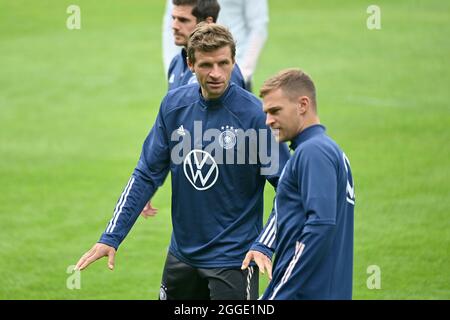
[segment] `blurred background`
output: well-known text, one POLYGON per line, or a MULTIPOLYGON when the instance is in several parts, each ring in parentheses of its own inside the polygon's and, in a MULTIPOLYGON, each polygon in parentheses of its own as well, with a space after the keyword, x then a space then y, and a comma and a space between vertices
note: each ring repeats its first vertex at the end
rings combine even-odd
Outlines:
MULTIPOLYGON (((161 31, 165 0, 96 1, 78 0, 69 1, 57 0, 38 1, 2 0, 0 4, 0 299, 156 299, 171 231, 169 178, 151 202, 160 210, 155 218, 145 220, 140 217, 118 251, 115 270, 109 271, 104 258, 81 273, 80 288, 69 289, 74 275, 67 271, 98 239, 112 215, 115 204, 137 162, 143 142, 154 121, 167 85, 162 62, 161 31), (73 3, 81 8, 81 29, 70 30, 66 27, 67 9, 73 3)), ((450 2, 444 0, 352 1, 269 0, 269 34, 254 76, 254 90, 256 94, 264 79, 286 67, 300 67, 312 76, 317 85, 319 115, 329 134, 339 143, 351 161, 356 191, 354 273, 354 299, 450 299, 450 92, 450 2), (369 30, 367 8, 374 3, 381 9, 381 30, 369 30), (372 266, 377 266, 381 272, 379 289, 371 287, 372 266)), ((269 213, 274 192, 267 186, 265 213, 269 213)), ((260 292, 268 282, 262 275, 260 292)))

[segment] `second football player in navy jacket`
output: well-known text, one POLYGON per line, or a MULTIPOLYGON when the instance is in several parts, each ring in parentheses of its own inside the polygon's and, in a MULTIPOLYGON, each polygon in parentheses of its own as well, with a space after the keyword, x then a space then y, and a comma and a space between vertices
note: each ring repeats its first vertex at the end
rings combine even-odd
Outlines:
POLYGON ((288 69, 267 80, 261 90, 267 117, 266 123, 274 129, 279 141, 291 141, 291 149, 295 150, 285 167, 279 181, 274 206, 274 211, 261 235, 244 261, 244 268, 247 262, 257 256, 259 251, 270 257, 272 248, 275 252, 275 259, 273 265, 273 276, 261 299, 352 299, 353 241, 353 228, 355 195, 349 160, 339 147, 325 132, 325 127, 320 124, 317 114, 314 84, 308 75, 296 69, 288 69))

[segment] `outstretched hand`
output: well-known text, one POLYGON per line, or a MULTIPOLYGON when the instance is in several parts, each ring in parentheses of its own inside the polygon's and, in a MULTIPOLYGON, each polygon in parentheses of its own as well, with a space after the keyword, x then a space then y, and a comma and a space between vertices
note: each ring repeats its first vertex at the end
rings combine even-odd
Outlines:
POLYGON ((90 264, 103 257, 108 255, 108 268, 113 271, 114 267, 114 261, 116 252, 115 248, 112 247, 105 244, 100 243, 96 243, 93 247, 80 258, 76 265, 75 270, 83 270, 89 266, 90 264))

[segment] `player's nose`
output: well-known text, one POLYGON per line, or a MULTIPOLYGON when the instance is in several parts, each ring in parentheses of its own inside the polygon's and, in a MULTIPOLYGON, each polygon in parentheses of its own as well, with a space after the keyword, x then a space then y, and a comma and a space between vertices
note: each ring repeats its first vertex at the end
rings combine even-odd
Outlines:
POLYGON ((209 75, 211 75, 209 76, 215 80, 218 80, 221 76, 222 75, 222 71, 221 70, 217 64, 214 64, 211 71, 209 75))
POLYGON ((274 120, 273 116, 268 113, 267 112, 266 119, 266 125, 270 126, 271 127, 275 122, 275 118, 274 120))
POLYGON ((177 31, 179 30, 179 26, 177 21, 176 19, 172 19, 172 23, 171 26, 173 31, 177 31))

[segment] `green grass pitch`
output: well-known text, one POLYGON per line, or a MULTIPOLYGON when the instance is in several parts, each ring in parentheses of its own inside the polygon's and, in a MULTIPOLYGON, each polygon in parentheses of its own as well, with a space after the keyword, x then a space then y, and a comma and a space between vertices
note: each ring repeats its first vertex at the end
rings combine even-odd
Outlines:
MULTIPOLYGON (((161 30, 164 1, 74 1, 40 1, 4 0, 0 3, 0 299, 155 299, 158 295, 162 269, 171 230, 169 180, 157 193, 152 202, 160 211, 154 219, 139 219, 117 254, 115 271, 108 271, 105 260, 99 261, 81 274, 81 289, 69 290, 66 286, 68 267, 96 242, 111 216, 116 202, 137 161, 143 141, 152 125, 166 88, 161 55, 161 30), (66 9, 72 3, 81 7, 81 30, 68 30, 66 9)), ((312 76, 318 88, 319 114, 329 133, 343 148, 351 161, 356 190, 354 270, 354 299, 450 299, 450 93, 450 41, 450 2, 442 0, 357 1, 270 0, 270 22, 269 37, 255 73, 255 88, 259 88, 265 78, 285 67, 300 67, 312 76), (381 8, 381 30, 368 30, 366 8, 375 3, 381 8), (381 289, 369 289, 367 267, 378 265, 381 271, 381 289)), ((269 211, 274 192, 266 188, 266 215, 269 211)), ((261 281, 261 291, 266 283, 264 277, 261 281)))

